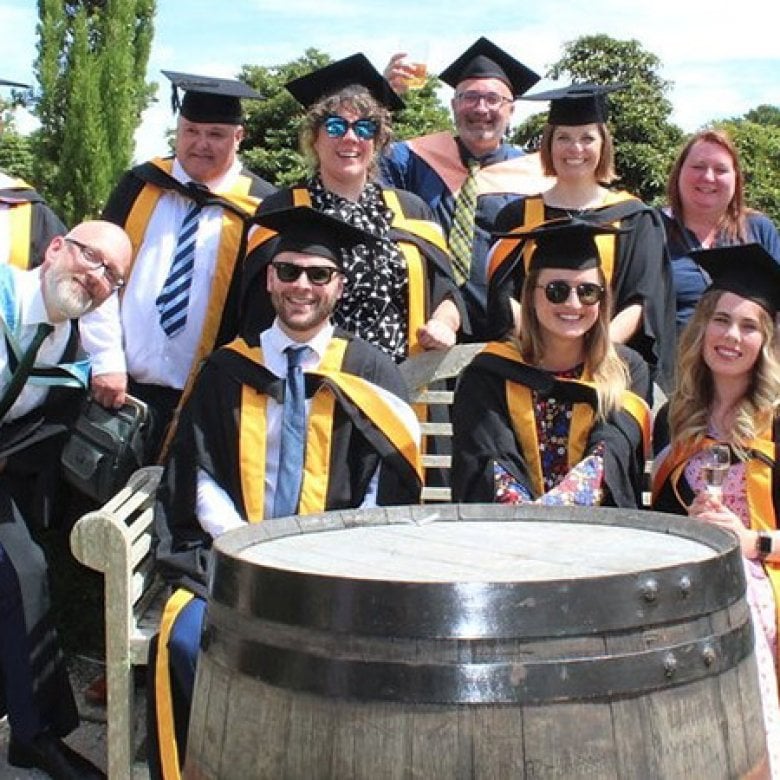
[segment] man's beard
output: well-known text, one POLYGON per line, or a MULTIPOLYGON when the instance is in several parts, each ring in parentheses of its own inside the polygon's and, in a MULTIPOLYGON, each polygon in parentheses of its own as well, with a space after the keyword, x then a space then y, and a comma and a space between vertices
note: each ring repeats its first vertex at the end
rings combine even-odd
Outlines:
POLYGON ((75 319, 90 311, 93 306, 93 299, 84 287, 76 281, 72 274, 50 270, 44 277, 47 304, 50 309, 68 319, 75 319))

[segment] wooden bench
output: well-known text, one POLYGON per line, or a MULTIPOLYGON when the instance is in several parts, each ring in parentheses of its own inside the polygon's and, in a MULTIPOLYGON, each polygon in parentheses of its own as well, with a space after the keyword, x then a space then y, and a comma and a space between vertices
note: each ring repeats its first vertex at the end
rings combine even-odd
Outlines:
MULTIPOLYGON (((453 400, 453 381, 485 344, 466 344, 454 346, 448 350, 424 352, 407 360, 399 366, 409 391, 412 403, 422 407, 421 424, 423 436, 423 465, 427 472, 433 470, 449 472, 452 457, 448 454, 435 454, 439 452, 450 453, 449 441, 452 436, 452 426, 446 414, 447 421, 427 420, 428 413, 437 407, 450 407, 453 400)), ((450 488, 428 485, 426 478, 422 498, 425 503, 449 502, 451 498, 450 488)))
POLYGON ((146 665, 150 640, 156 634, 166 591, 161 581, 155 578, 151 550, 151 538, 154 496, 162 471, 161 466, 148 466, 134 473, 124 488, 100 509, 88 513, 80 518, 71 530, 70 541, 73 554, 81 563, 104 574, 105 626, 106 633, 107 729, 108 777, 120 779, 133 777, 134 757, 138 748, 135 737, 136 712, 135 708, 134 667, 146 665))
MULTIPOLYGON (((81 517, 74 526, 70 537, 72 552, 81 563, 104 574, 106 643, 107 709, 108 736, 107 744, 109 778, 132 778, 134 770, 134 757, 138 749, 135 730, 134 667, 147 664, 149 644, 158 627, 166 589, 154 576, 151 545, 154 494, 162 473, 161 466, 151 466, 138 470, 129 480, 127 486, 102 507, 81 517)), ((447 351, 424 353, 407 361, 400 367, 414 402, 428 408, 452 404, 453 390, 427 390, 431 383, 454 379, 480 349, 482 345, 459 345, 447 351)), ((451 424, 424 422, 422 428, 426 436, 444 440, 452 435, 451 424)), ((450 496, 448 487, 424 487, 424 501, 448 501, 450 496)), ((426 469, 450 469, 449 455, 425 455, 424 462, 426 469)), ((136 766, 135 775, 143 776, 144 768, 136 766)))

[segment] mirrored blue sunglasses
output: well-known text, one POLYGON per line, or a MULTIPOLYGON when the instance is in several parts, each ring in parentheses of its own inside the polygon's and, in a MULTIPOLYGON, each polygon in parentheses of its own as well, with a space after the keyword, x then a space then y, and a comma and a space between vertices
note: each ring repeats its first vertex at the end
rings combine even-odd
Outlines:
POLYGON ((345 136, 349 129, 352 129, 358 139, 367 141, 374 139, 378 131, 378 125, 375 120, 368 118, 361 118, 351 123, 343 117, 339 116, 329 116, 324 121, 323 125, 328 136, 332 138, 340 138, 345 136))

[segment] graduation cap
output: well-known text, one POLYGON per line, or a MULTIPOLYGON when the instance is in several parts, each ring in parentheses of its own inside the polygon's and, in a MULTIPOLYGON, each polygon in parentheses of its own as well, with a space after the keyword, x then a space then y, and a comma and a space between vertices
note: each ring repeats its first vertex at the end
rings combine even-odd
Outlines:
POLYGON ((440 79, 454 88, 463 80, 477 78, 497 78, 508 85, 515 99, 523 94, 540 80, 540 76, 484 37, 480 37, 475 43, 438 75, 440 79))
POLYGON ((285 86, 295 99, 307 109, 322 98, 350 85, 363 85, 377 101, 392 111, 402 109, 405 105, 403 101, 392 88, 389 82, 377 71, 364 54, 357 53, 288 82, 285 86))
POLYGON ((21 88, 29 89, 30 85, 22 83, 11 81, 4 79, 0 79, 0 86, 16 87, 21 88))
POLYGON ((279 234, 279 242, 275 250, 275 254, 287 251, 306 253, 329 259, 342 268, 343 250, 347 250, 361 244, 374 244, 378 240, 375 236, 338 218, 324 213, 307 206, 296 206, 261 213, 255 216, 254 221, 259 224, 275 231, 279 234))
POLYGON ((192 122, 239 125, 243 122, 243 116, 240 99, 262 99, 262 95, 245 83, 237 80, 195 75, 163 70, 162 72, 172 83, 172 110, 192 122), (178 92, 179 88, 185 92, 184 97, 180 100, 178 92))
POLYGON ((774 318, 780 307, 780 264, 758 242, 715 248, 690 251, 690 256, 710 275, 712 282, 709 289, 727 291, 752 301, 760 305, 774 318))
POLYGON ((588 84, 573 84, 569 86, 530 95, 524 95, 522 99, 535 101, 550 100, 550 105, 547 123, 555 125, 575 126, 593 123, 606 123, 608 116, 607 94, 626 88, 621 84, 604 85, 588 84))
POLYGON ((627 232, 608 224, 591 222, 576 218, 563 217, 545 222, 534 227, 503 233, 497 233, 493 236, 533 240, 534 246, 528 266, 528 270, 539 270, 543 268, 561 268, 575 270, 584 270, 600 267, 601 263, 599 252, 595 240, 598 235, 615 235, 627 232))

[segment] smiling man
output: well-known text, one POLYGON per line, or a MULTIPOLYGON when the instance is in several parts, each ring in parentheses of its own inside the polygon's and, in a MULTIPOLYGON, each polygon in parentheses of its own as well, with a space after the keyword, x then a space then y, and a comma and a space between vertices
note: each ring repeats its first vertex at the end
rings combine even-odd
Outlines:
POLYGON ((218 345, 232 339, 237 330, 237 273, 245 254, 247 218, 254 214, 262 198, 275 190, 270 184, 243 168, 236 154, 243 136, 241 100, 262 97, 243 82, 164 71, 173 84, 174 110, 179 109, 173 158, 156 158, 125 173, 105 207, 104 217, 127 229, 134 244, 133 268, 121 297, 114 296, 102 310, 84 319, 82 329, 84 344, 93 364, 92 393, 107 408, 121 405, 127 392, 145 401, 150 408, 152 428, 147 461, 157 459, 167 426, 174 417, 194 368, 218 345), (185 90, 179 102, 179 89, 185 90))
POLYGON ((184 746, 205 602, 209 549, 214 539, 231 529, 275 517, 361 507, 418 503, 420 493, 419 430, 413 410, 405 401, 406 387, 393 360, 374 346, 333 326, 330 317, 345 286, 340 250, 375 240, 369 233, 309 207, 295 207, 258 215, 257 221, 280 235, 265 281, 277 317, 251 344, 239 339, 216 351, 205 363, 186 406, 158 494, 155 523, 158 537, 156 560, 167 581, 176 588, 161 624, 172 629, 160 635, 153 687, 157 724, 149 724, 151 777, 176 777, 184 746), (152 742, 159 734, 159 761, 152 742), (175 729, 168 717, 175 713, 175 729))
MULTIPOLYGON (((458 135, 442 132, 393 144, 380 163, 384 184, 408 190, 421 197, 431 208, 447 234, 456 278, 461 287, 471 321, 473 341, 485 340, 487 297, 486 260, 491 230, 498 211, 517 195, 538 193, 552 184, 542 176, 537 155, 529 155, 505 141, 515 101, 540 79, 537 74, 484 37, 479 39, 439 75, 440 79, 456 89, 451 105, 458 135)), ((396 90, 404 90, 409 71, 402 54, 393 56, 384 74, 396 90)))
MULTIPOLYGON (((0 344, 0 716, 7 712, 11 733, 7 758, 11 766, 42 769, 54 778, 99 778, 104 774, 60 739, 78 726, 78 715, 62 652, 51 615, 45 555, 26 526, 31 520, 28 503, 19 497, 20 486, 53 458, 58 465, 63 438, 77 411, 86 380, 86 365, 73 363, 79 338, 72 320, 100 305, 120 286, 130 266, 131 244, 123 230, 109 222, 89 221, 76 226, 70 233, 53 237, 41 258, 35 258, 35 269, 24 271, 11 265, 0 265, 0 325, 4 334, 0 344)), ((35 485, 53 501, 51 484, 46 481, 45 477, 35 485)))

